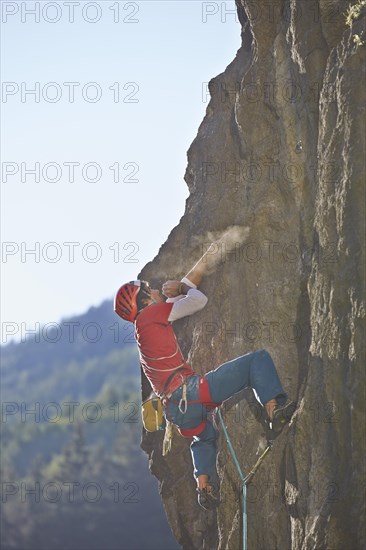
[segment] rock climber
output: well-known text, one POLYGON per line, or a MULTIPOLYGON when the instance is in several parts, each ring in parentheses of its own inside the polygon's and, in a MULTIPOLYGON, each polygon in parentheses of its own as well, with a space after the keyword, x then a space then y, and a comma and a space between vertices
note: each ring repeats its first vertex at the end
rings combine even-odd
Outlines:
POLYGON ((180 280, 169 280, 162 285, 162 292, 151 288, 148 282, 141 280, 129 282, 120 287, 115 297, 115 311, 122 319, 135 323, 135 332, 142 368, 151 385, 153 392, 163 401, 165 420, 174 423, 181 435, 193 439, 190 446, 197 488, 199 504, 206 509, 215 509, 219 504, 219 498, 214 481, 216 474, 216 444, 217 432, 212 423, 207 417, 207 413, 246 387, 251 387, 257 399, 264 408, 266 420, 273 433, 277 435, 291 418, 296 405, 287 399, 287 395, 281 384, 273 361, 269 353, 262 349, 239 357, 223 364, 201 376, 195 373, 183 356, 171 324, 178 319, 194 314, 206 306, 208 299, 198 288, 208 266, 215 245, 213 243, 187 275, 180 280))

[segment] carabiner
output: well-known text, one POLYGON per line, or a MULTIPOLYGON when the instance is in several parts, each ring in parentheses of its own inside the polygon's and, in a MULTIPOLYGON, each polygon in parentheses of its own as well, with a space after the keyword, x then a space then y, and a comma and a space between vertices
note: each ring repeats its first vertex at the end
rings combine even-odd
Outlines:
POLYGON ((182 398, 179 403, 178 408, 181 413, 184 414, 187 412, 187 400, 186 400, 182 398))
POLYGON ((187 412, 187 404, 188 406, 187 397, 187 386, 185 381, 182 376, 183 382, 182 397, 179 402, 178 408, 181 413, 184 414, 187 412))

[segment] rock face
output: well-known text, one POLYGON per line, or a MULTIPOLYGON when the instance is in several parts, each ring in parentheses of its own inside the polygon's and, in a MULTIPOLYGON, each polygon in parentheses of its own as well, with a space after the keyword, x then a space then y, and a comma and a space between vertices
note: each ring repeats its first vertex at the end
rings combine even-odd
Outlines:
MULTIPOLYGON (((248 488, 248 549, 285 549, 358 550, 366 547, 364 527, 365 501, 363 490, 365 426, 365 382, 363 354, 365 255, 364 237, 365 215, 364 177, 365 171, 365 45, 357 45, 353 35, 363 36, 366 9, 347 27, 344 14, 350 2, 324 0, 275 2, 236 0, 242 29, 242 46, 226 71, 210 81, 211 99, 197 135, 188 152, 188 164, 185 177, 190 192, 184 215, 156 256, 139 275, 157 285, 167 278, 181 278, 200 256, 211 232, 216 233, 234 225, 250 228, 247 237, 221 249, 221 260, 215 271, 205 278, 201 288, 210 299, 205 309, 192 317, 175 323, 176 333, 189 362, 201 374, 236 356, 264 347, 271 353, 288 394, 299 403, 291 425, 279 437, 248 488)), ((197 505, 188 440, 174 434, 172 451, 165 460, 161 455, 162 434, 143 434, 142 446, 149 455, 151 471, 160 481, 161 494, 170 524, 179 543, 186 549, 241 549, 242 516, 241 483, 221 430, 218 446, 218 465, 222 502, 217 514, 203 512, 197 505)), ((265 443, 262 417, 249 388, 225 403, 223 416, 244 473, 252 467, 265 443)), ((143 377, 142 390, 145 397, 150 387, 143 377)))

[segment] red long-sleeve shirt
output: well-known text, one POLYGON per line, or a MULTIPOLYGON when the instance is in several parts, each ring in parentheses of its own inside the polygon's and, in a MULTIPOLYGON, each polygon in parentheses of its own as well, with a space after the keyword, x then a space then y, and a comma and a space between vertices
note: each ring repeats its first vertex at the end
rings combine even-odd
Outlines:
POLYGON ((201 309, 207 302, 207 298, 198 290, 190 290, 185 298, 173 303, 163 302, 149 305, 142 310, 135 321, 135 336, 138 346, 142 368, 154 391, 160 397, 172 392, 181 385, 182 381, 181 375, 185 377, 195 374, 193 370, 183 357, 169 319, 178 319, 201 309))

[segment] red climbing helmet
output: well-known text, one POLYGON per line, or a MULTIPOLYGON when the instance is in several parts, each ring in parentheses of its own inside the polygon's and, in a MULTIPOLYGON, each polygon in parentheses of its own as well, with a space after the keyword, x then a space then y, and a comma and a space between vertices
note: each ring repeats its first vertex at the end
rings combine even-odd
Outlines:
POLYGON ((136 301, 137 295, 141 289, 141 285, 142 281, 136 280, 127 283, 121 286, 116 295, 115 300, 114 307, 114 311, 123 319, 127 321, 134 322, 135 319, 138 312, 138 309, 136 301))

